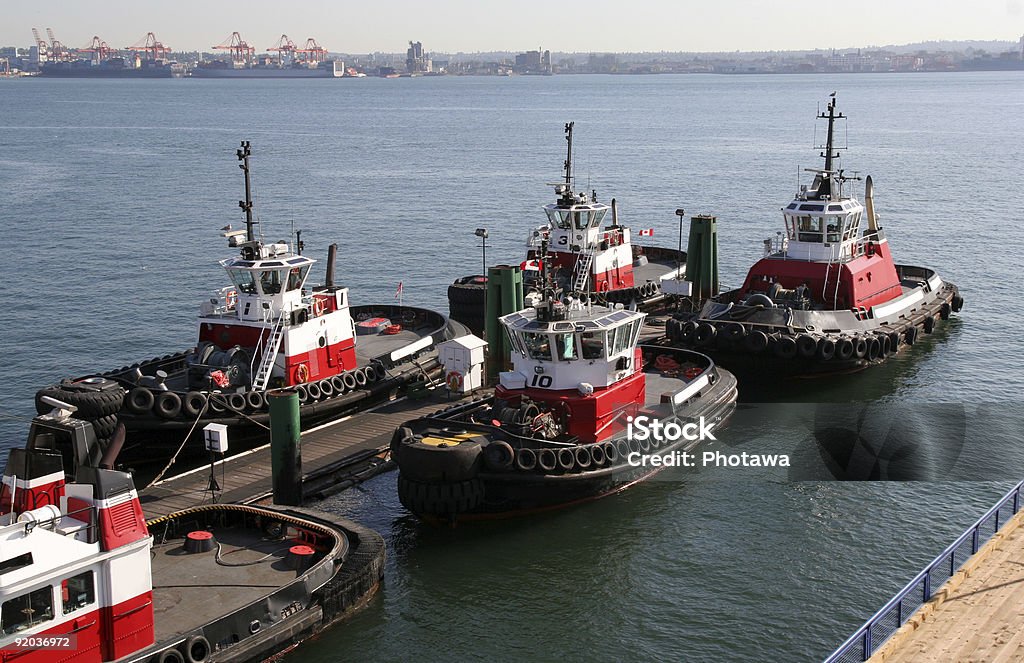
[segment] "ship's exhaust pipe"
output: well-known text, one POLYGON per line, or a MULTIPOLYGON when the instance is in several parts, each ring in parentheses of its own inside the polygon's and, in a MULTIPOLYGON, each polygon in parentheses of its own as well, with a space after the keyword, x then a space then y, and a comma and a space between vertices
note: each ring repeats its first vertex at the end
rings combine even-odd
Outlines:
POLYGON ((328 255, 326 269, 325 285, 329 287, 334 286, 335 267, 337 250, 337 243, 332 243, 328 248, 328 255))
POLYGON ((873 182, 871 177, 869 174, 865 180, 865 203, 868 226, 868 230, 873 232, 878 230, 877 218, 875 214, 873 202, 873 182))
POLYGON ((614 197, 611 201, 612 223, 612 227, 615 228, 619 227, 618 221, 617 206, 617 202, 614 197))

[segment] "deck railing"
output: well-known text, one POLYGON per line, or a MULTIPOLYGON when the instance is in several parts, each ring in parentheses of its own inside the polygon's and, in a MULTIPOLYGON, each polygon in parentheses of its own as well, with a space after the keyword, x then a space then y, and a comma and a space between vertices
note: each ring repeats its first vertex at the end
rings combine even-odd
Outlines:
POLYGON ((994 506, 961 535, 825 660, 826 663, 866 662, 896 630, 905 623, 915 611, 932 598, 933 591, 939 588, 1008 521, 1020 510, 1023 480, 998 501, 994 506))

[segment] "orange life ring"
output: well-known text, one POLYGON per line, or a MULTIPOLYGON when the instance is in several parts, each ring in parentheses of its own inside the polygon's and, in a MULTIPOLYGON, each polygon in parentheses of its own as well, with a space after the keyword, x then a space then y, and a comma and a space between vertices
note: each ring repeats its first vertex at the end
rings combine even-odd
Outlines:
POLYGON ((309 369, 308 365, 303 363, 297 366, 295 372, 295 377, 296 383, 305 383, 309 378, 309 369))
POLYGON ((237 291, 232 289, 228 291, 225 295, 225 303, 228 308, 236 307, 237 301, 237 291))
POLYGON ((313 303, 313 307, 314 315, 318 317, 323 315, 326 307, 325 300, 321 298, 314 298, 313 303))
POLYGON ((463 381, 463 375, 457 371, 453 370, 446 375, 446 387, 452 392, 462 391, 463 381))

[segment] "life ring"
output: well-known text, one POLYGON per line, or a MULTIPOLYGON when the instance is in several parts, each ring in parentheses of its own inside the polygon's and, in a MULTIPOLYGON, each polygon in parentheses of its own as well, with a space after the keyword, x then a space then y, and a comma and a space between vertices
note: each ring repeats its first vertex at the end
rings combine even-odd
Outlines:
POLYGON ((227 308, 234 308, 237 303, 237 290, 229 290, 225 295, 225 304, 227 308))
POLYGON ((314 298, 313 302, 313 306, 314 316, 317 317, 322 316, 324 312, 326 307, 325 300, 322 298, 314 298))
POLYGON ((295 372, 295 381, 300 384, 306 382, 309 378, 310 373, 309 368, 307 364, 302 363, 297 366, 295 372))
POLYGON ((453 370, 448 372, 446 376, 446 385, 449 391, 454 392, 461 392, 463 385, 463 377, 461 373, 453 370))

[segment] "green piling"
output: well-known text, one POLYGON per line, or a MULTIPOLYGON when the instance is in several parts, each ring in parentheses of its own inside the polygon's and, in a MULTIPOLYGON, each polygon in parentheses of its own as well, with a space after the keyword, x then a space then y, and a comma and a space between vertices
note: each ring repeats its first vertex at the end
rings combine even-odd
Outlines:
POLYGON ((699 215, 691 217, 685 273, 685 279, 693 284, 692 295, 694 299, 702 301, 717 295, 719 291, 717 220, 715 216, 707 215, 699 215))
POLYGON ((273 498, 273 504, 292 506, 302 506, 302 479, 299 405, 298 392, 293 389, 279 389, 268 393, 271 435, 271 459, 273 498))
POLYGON ((488 345, 487 373, 490 380, 495 381, 499 372, 504 369, 510 357, 511 345, 498 320, 501 316, 524 309, 523 282, 521 268, 516 265, 498 265, 489 268, 487 285, 486 304, 485 335, 488 345))

